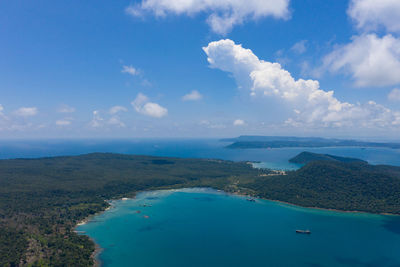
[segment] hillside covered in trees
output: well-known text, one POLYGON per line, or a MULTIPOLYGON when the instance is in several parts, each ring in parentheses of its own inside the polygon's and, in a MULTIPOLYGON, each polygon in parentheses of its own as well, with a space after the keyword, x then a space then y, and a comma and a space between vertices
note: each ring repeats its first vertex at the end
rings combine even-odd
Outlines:
MULTIPOLYGON (((343 158, 327 155, 314 154, 314 155, 307 154, 308 163, 297 171, 288 172, 287 175, 265 176, 258 177, 252 181, 244 180, 237 186, 252 190, 253 194, 263 198, 282 201, 306 207, 314 207, 347 211, 360 211, 374 213, 383 213, 400 214, 400 167, 384 165, 371 165, 363 161, 349 158, 343 158), (311 157, 318 160, 311 160, 311 157)), ((305 159, 304 155, 297 159, 305 159)))
POLYGON ((294 157, 289 160, 289 162, 300 164, 306 164, 313 161, 334 161, 347 163, 351 162, 366 163, 368 162, 359 159, 347 157, 342 157, 333 155, 325 154, 321 154, 309 152, 301 152, 301 153, 294 157))
POLYGON ((0 160, 0 266, 26 266, 30 264, 34 266, 90 266, 94 264, 91 255, 95 248, 93 242, 85 236, 77 235, 73 230, 77 222, 92 214, 104 210, 108 205, 105 200, 127 196, 133 196, 137 191, 155 189, 180 187, 205 186, 224 187, 229 178, 238 177, 242 179, 259 175, 263 171, 254 169, 248 164, 217 160, 183 159, 96 153, 81 156, 26 159, 0 160))

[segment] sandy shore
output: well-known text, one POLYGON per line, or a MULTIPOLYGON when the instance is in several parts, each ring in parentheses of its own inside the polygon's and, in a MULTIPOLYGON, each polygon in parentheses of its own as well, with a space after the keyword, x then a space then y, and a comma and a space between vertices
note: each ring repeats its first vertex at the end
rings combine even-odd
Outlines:
MULTIPOLYGON (((77 227, 83 225, 87 224, 92 218, 112 208, 112 205, 110 205, 102 211, 98 212, 95 214, 91 215, 88 217, 82 220, 77 223, 74 229, 74 232, 81 235, 85 235, 94 243, 95 247, 95 249, 92 254, 91 257, 93 259, 94 263, 93 267, 98 267, 102 266, 102 264, 99 258, 100 253, 103 251, 103 247, 102 249, 99 244, 94 241, 90 236, 86 235, 86 233, 85 232, 76 230, 77 227)), ((108 202, 107 200, 106 202, 110 204, 109 200, 108 202)))

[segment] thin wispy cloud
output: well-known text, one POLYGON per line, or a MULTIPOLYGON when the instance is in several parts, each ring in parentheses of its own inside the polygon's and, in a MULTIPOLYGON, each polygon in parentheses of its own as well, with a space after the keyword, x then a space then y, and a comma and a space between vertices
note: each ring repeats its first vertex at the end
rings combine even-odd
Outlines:
POLYGON ((62 113, 72 113, 76 111, 76 109, 75 108, 65 104, 61 105, 58 109, 57 112, 62 113))
POLYGON ((306 43, 307 45, 307 40, 302 40, 296 43, 291 47, 291 51, 296 52, 294 53, 302 54, 306 52, 307 50, 306 43))
POLYGON ((194 90, 189 93, 183 96, 182 99, 184 101, 197 101, 202 99, 204 97, 196 90, 194 90))
POLYGON ((116 114, 120 112, 126 112, 129 110, 125 107, 121 106, 116 105, 118 106, 114 106, 110 108, 109 113, 112 114, 116 114))
POLYGON ((388 95, 388 100, 391 101, 396 102, 400 102, 400 89, 398 88, 394 88, 388 95))
POLYGON ((56 121, 55 124, 58 126, 66 126, 71 125, 72 122, 71 119, 65 118, 66 119, 61 119, 56 121))
POLYGON ((233 125, 236 126, 244 126, 245 125, 245 121, 241 119, 236 119, 235 121, 234 119, 233 125))
POLYGON ((139 72, 136 68, 131 65, 130 66, 124 65, 123 67, 122 65, 122 69, 121 72, 124 73, 128 74, 132 76, 138 75, 139 73, 139 72))
POLYGON ((18 109, 13 113, 17 116, 24 117, 29 117, 37 115, 38 111, 37 107, 22 107, 18 109))

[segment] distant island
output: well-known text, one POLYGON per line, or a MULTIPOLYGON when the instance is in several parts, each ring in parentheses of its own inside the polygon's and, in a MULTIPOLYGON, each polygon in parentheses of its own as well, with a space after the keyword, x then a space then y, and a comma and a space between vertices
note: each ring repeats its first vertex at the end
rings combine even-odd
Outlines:
POLYGON ((226 148, 237 149, 243 149, 266 148, 277 148, 300 147, 311 147, 315 148, 320 147, 366 147, 385 148, 400 149, 400 143, 396 143, 372 142, 352 140, 333 139, 313 137, 296 137, 274 136, 242 136, 235 138, 231 138, 221 139, 221 141, 226 142, 231 142, 232 144, 227 145, 226 148))
POLYGON ((366 161, 354 158, 347 157, 343 157, 326 154, 321 154, 309 152, 301 152, 301 153, 294 157, 290 159, 289 158, 289 162, 306 165, 304 164, 306 164, 313 161, 333 161, 347 163, 353 162, 366 164, 367 162, 366 161))
POLYGON ((362 160, 304 152, 290 160, 305 165, 297 171, 279 172, 266 169, 256 169, 246 162, 236 162, 212 159, 186 159, 101 153, 96 153, 78 156, 53 157, 34 159, 20 159, 0 160, 0 266, 92 266, 95 245, 87 236, 79 235, 74 231, 76 224, 89 216, 106 209, 109 205, 106 200, 134 196, 136 192, 146 190, 192 187, 210 187, 228 192, 290 203, 306 207, 377 213, 400 214, 400 167, 381 165, 371 165, 362 160))

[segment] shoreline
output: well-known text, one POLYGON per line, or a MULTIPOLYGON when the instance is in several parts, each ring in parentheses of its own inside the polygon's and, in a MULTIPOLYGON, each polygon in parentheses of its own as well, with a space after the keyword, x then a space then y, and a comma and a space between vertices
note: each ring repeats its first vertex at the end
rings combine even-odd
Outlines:
POLYGON ((233 192, 229 192, 222 190, 224 192, 228 194, 234 194, 232 195, 251 197, 256 199, 269 201, 283 204, 299 208, 311 209, 316 210, 327 211, 331 211, 341 213, 345 213, 352 214, 350 213, 360 214, 388 216, 400 216, 400 214, 388 213, 375 213, 363 211, 340 210, 338 209, 328 208, 314 207, 304 206, 297 204, 292 203, 279 200, 275 200, 261 197, 253 196, 255 195, 241 193, 233 192))
POLYGON ((256 197, 250 194, 231 192, 216 188, 210 187, 184 187, 180 188, 160 189, 145 190, 141 191, 136 191, 134 196, 129 198, 123 197, 109 200, 105 200, 109 205, 107 208, 92 215, 78 222, 74 228, 74 232, 80 235, 84 235, 88 237, 95 245, 95 249, 91 256, 94 262, 93 267, 101 267, 102 263, 99 256, 104 249, 97 243, 88 235, 83 231, 79 231, 75 229, 79 226, 89 223, 92 218, 105 212, 109 210, 114 206, 109 203, 113 200, 117 200, 124 201, 131 199, 135 199, 137 194, 141 192, 157 191, 168 190, 174 190, 196 188, 206 188, 214 190, 217 192, 221 192, 225 194, 243 197, 251 197, 260 200, 264 200, 286 205, 287 206, 291 206, 295 208, 299 208, 315 210, 326 211, 348 214, 362 214, 369 215, 392 216, 400 216, 400 214, 384 213, 374 213, 362 211, 351 211, 334 209, 315 207, 311 207, 303 206, 296 204, 279 200, 267 199, 269 198, 256 197))
POLYGON ((100 267, 102 266, 102 262, 99 258, 99 256, 104 249, 91 237, 87 235, 85 231, 81 231, 77 230, 77 227, 89 223, 92 218, 105 212, 111 209, 113 207, 112 206, 108 200, 104 201, 110 205, 103 210, 89 216, 78 222, 73 229, 74 232, 79 235, 84 235, 88 237, 91 242, 95 245, 95 248, 90 257, 93 259, 93 267, 100 267))
POLYGON ((89 238, 95 245, 95 249, 91 255, 91 257, 93 260, 93 266, 96 267, 101 267, 102 265, 102 263, 100 259, 99 260, 99 256, 104 249, 100 247, 100 245, 94 241, 94 239, 89 236, 85 234, 85 235, 89 237, 89 238))

